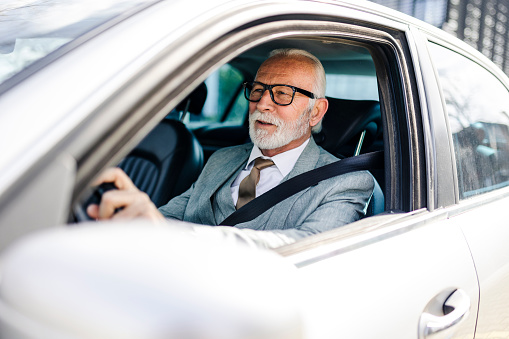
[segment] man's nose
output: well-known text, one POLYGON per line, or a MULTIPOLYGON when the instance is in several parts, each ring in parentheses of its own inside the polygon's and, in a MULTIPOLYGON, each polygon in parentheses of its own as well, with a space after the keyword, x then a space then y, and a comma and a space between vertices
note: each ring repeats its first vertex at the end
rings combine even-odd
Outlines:
POLYGON ((272 109, 274 106, 275 105, 271 98, 269 90, 265 90, 262 95, 261 99, 257 102, 257 106, 258 110, 262 111, 263 110, 272 109))

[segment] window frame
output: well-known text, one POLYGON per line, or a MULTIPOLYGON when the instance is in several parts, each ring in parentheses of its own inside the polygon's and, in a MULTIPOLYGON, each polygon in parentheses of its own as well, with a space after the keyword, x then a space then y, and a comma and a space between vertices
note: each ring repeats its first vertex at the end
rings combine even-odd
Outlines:
MULTIPOLYGON (((289 37, 336 41, 365 47, 371 52, 379 81, 381 110, 384 132, 385 164, 386 209, 410 212, 410 217, 426 206, 426 174, 424 168, 424 151, 419 99, 407 38, 408 30, 392 28, 368 22, 327 16, 307 15, 303 18, 293 15, 286 15, 247 23, 207 44, 201 44, 196 48, 200 35, 184 36, 177 43, 180 47, 176 50, 170 44, 136 73, 129 82, 93 112, 93 116, 99 117, 112 112, 122 112, 122 116, 104 136, 89 144, 88 151, 78 158, 78 168, 71 206, 78 204, 90 191, 89 184, 99 171, 117 163, 174 107, 215 69, 258 44, 289 37), (186 53, 196 56, 187 60, 185 55, 179 54, 180 50, 192 46, 186 53), (182 64, 175 64, 174 56, 178 54, 182 64), (173 63, 169 69, 170 59, 173 63), (131 103, 127 108, 125 102, 131 103)), ((359 226, 369 224, 371 229, 385 226, 382 218, 373 217, 305 239, 289 247, 289 252, 318 247, 323 240, 333 241, 359 226)), ((83 137, 94 124, 84 124, 82 133, 83 137)), ((81 137, 76 137, 70 147, 77 147, 81 137)))
MULTIPOLYGON (((358 24, 334 22, 318 17, 314 20, 297 20, 285 17, 273 22, 252 22, 237 29, 234 34, 229 34, 209 45, 203 47, 200 60, 194 60, 192 67, 183 67, 179 69, 183 76, 172 74, 173 78, 183 80, 181 84, 167 94, 162 94, 161 91, 167 91, 168 84, 162 83, 153 88, 154 96, 163 97, 164 102, 146 107, 133 107, 133 111, 127 114, 133 119, 126 119, 120 124, 125 127, 115 129, 124 133, 121 137, 116 133, 109 134, 110 141, 97 147, 104 150, 95 154, 92 158, 85 157, 80 159, 74 203, 79 194, 86 190, 88 183, 96 172, 89 172, 90 169, 102 168, 121 159, 138 140, 130 141, 132 136, 140 133, 139 125, 140 121, 153 121, 141 130, 147 130, 166 114, 167 107, 176 105, 196 84, 204 80, 218 66, 247 50, 254 45, 283 37, 322 38, 342 40, 348 43, 361 44, 372 52, 377 69, 379 81, 387 80, 387 84, 381 84, 381 106, 385 126, 384 141, 386 147, 386 185, 389 189, 387 199, 390 203, 386 208, 410 211, 424 206, 422 184, 423 174, 415 175, 420 169, 420 163, 410 163, 421 156, 410 156, 410 152, 422 153, 420 144, 414 137, 417 133, 408 131, 409 121, 412 128, 416 128, 419 119, 417 109, 408 98, 416 98, 405 57, 409 55, 403 51, 400 44, 405 35, 400 31, 396 39, 390 34, 379 29, 367 28, 365 22, 361 28, 358 24), (396 56, 396 60, 389 61, 386 55, 396 56), (387 69, 386 64, 392 64, 394 69, 387 69), (392 81, 392 77, 397 77, 398 81, 392 81), (97 155, 101 155, 102 160, 98 159, 97 155), (115 147, 111 144, 123 145, 115 147), (181 78, 185 75, 186 80, 181 78)), ((159 65, 150 65, 151 71, 155 72, 159 65)), ((121 92, 114 102, 122 102, 121 92)), ((110 105, 106 104, 101 109, 111 109, 110 105)), ((132 88, 136 88, 136 83, 132 83, 132 88)), ((126 89, 123 94, 132 91, 126 89)), ((165 65, 161 61, 159 67, 165 65)))

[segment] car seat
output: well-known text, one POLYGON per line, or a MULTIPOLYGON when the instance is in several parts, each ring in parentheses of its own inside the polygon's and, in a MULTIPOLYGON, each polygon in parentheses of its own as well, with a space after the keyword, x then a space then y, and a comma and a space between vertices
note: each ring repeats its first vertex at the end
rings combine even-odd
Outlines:
MULTIPOLYGON (((337 157, 342 158, 358 155, 362 151, 369 151, 377 149, 376 142, 381 139, 382 125, 380 106, 379 101, 367 100, 349 100, 333 98, 328 97, 329 104, 329 108, 322 121, 322 130, 318 133, 314 134, 314 138, 318 145, 337 157)), ((373 174, 375 181, 375 186, 374 191, 366 212, 366 216, 377 214, 383 212, 385 207, 385 202, 383 190, 379 183, 380 182, 384 183, 384 176, 383 169, 379 169, 377 164, 373 164, 373 169, 369 171, 373 174)))
MULTIPOLYGON (((156 206, 161 206, 165 204, 172 198, 182 193, 192 185, 199 175, 203 167, 204 161, 202 147, 191 131, 179 120, 165 118, 141 141, 119 165, 129 176, 138 188, 148 194, 156 206)), ((187 113, 200 114, 206 98, 207 92, 205 84, 201 84, 175 108, 182 119, 187 113)))
POLYGON ((366 150, 376 142, 381 134, 382 128, 382 124, 379 101, 369 100, 349 100, 332 98, 328 97, 329 106, 328 110, 323 119, 321 132, 314 135, 315 140, 318 144, 331 153, 341 158, 355 155, 361 153, 361 150, 366 150))

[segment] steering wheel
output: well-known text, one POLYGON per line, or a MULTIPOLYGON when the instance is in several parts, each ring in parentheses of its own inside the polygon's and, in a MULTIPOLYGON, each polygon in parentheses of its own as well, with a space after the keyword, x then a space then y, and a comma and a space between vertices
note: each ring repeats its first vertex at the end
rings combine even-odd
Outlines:
MULTIPOLYGON (((108 183, 103 183, 96 187, 91 195, 85 202, 80 204, 76 204, 74 211, 74 215, 77 222, 81 222, 95 220, 90 217, 86 211, 89 205, 94 204, 99 205, 101 201, 103 194, 110 190, 119 189, 111 182, 106 182, 108 183)), ((116 209, 115 213, 119 211, 121 209, 116 209)))

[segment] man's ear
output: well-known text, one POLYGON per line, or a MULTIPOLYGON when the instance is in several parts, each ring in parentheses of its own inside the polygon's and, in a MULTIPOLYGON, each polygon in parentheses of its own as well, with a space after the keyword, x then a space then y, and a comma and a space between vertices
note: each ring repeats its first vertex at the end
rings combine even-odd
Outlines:
POLYGON ((329 104, 327 99, 325 98, 319 98, 321 99, 316 99, 316 101, 313 109, 311 114, 310 125, 312 127, 319 123, 322 119, 327 111, 328 107, 329 104))

